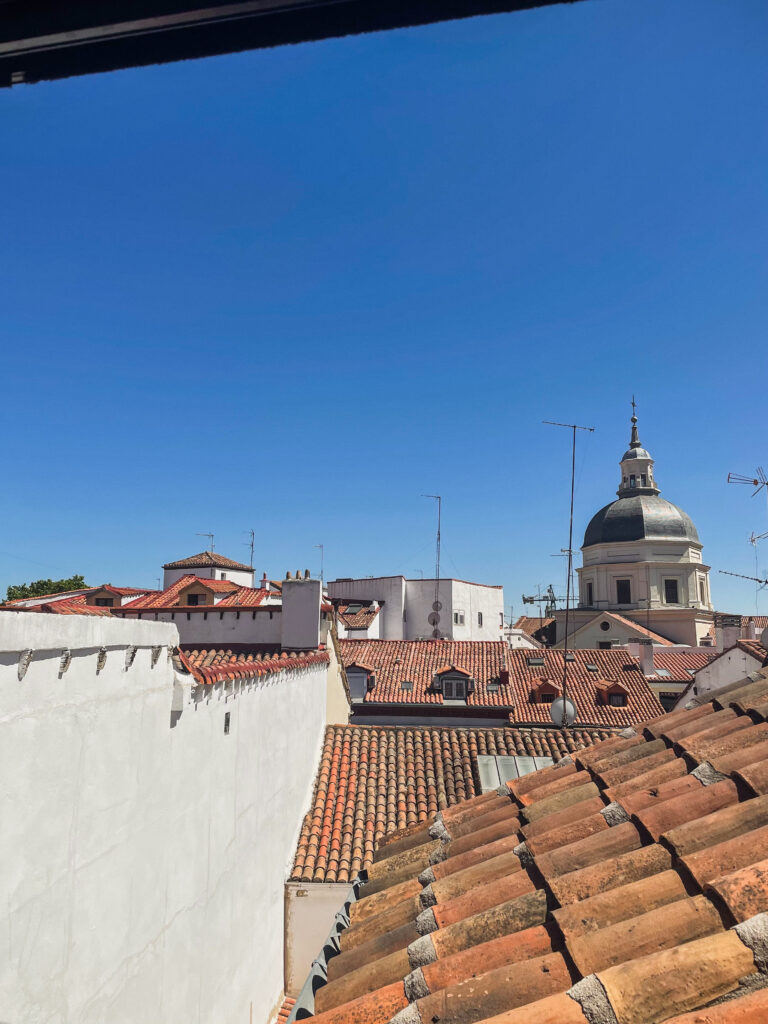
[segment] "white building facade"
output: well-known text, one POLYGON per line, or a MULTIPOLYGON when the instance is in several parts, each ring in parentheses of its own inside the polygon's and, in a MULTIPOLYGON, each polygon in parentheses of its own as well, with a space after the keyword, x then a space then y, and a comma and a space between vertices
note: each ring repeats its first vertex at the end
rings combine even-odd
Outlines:
POLYGON ((335 602, 378 602, 378 639, 405 640, 430 639, 437 635, 450 640, 503 640, 504 622, 503 587, 474 583, 450 578, 438 580, 420 579, 413 580, 400 576, 374 578, 340 579, 328 583, 328 597, 335 602))

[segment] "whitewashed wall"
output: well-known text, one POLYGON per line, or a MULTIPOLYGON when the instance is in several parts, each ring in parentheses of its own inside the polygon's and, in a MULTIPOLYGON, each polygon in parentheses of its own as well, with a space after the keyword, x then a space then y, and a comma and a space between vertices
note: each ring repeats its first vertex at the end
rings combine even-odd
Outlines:
POLYGON ((326 666, 270 675, 229 692, 223 684, 205 690, 205 698, 195 702, 193 688, 180 686, 166 651, 178 638, 173 625, 92 617, 0 613, 0 993, 0 1020, 21 1024, 178 1024, 265 1024, 282 995, 284 890, 302 818, 308 807, 325 724, 326 666), (19 680, 19 651, 35 650, 25 675, 19 680), (62 648, 72 651, 72 663, 59 678, 62 648), (126 649, 141 644, 130 667, 126 667, 126 649), (97 673, 100 648, 107 647, 105 666, 97 673), (151 646, 164 647, 153 669, 151 646), (224 735, 225 713, 230 713, 230 734, 224 735))
POLYGON ((192 609, 188 611, 184 609, 151 611, 144 612, 141 620, 133 617, 132 621, 150 621, 157 613, 159 622, 169 622, 177 628, 182 643, 224 647, 229 643, 269 643, 279 647, 281 641, 282 623, 281 606, 246 609, 239 612, 231 609, 218 609, 214 606, 206 610, 192 609))

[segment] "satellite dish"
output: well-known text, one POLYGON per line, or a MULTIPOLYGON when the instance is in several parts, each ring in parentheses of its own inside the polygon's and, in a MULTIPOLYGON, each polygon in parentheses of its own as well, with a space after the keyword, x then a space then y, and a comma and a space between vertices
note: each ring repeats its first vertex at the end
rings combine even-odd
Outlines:
POLYGON ((768 650, 768 627, 761 632, 760 639, 761 644, 764 649, 768 650))
POLYGON ((440 620, 440 616, 437 612, 433 612, 429 614, 428 619, 429 624, 433 626, 437 626, 440 620))
POLYGON ((437 639, 441 637, 440 629, 436 628, 435 628, 432 633, 433 638, 437 639))
POLYGON ((442 610, 442 604, 439 600, 435 600, 437 601, 433 602, 432 607, 433 611, 438 612, 442 610))
POLYGON ((552 722, 560 728, 563 724, 564 711, 565 713, 565 724, 569 726, 573 725, 576 717, 576 706, 570 699, 561 697, 554 700, 550 706, 550 715, 552 722))

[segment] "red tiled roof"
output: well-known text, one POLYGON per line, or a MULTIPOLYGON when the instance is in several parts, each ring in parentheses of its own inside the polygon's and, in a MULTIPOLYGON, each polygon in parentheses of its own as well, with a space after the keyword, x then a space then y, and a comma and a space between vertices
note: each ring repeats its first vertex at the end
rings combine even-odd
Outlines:
POLYGON ((545 631, 556 622, 555 617, 548 617, 520 616, 513 626, 514 629, 518 629, 537 639, 536 635, 539 630, 545 631))
POLYGON ((212 606, 199 606, 202 611, 214 607, 218 610, 228 608, 256 607, 261 604, 270 592, 265 590, 241 586, 228 581, 205 579, 189 574, 180 578, 163 591, 150 593, 124 604, 119 611, 149 610, 182 607, 186 610, 196 610, 198 606, 179 605, 179 594, 192 584, 198 584, 217 593, 221 592, 230 594, 212 606))
POLYGON ((338 606, 338 614, 340 619, 348 629, 364 629, 369 627, 379 613, 379 607, 369 606, 364 607, 352 614, 348 614, 346 609, 351 605, 347 604, 338 606))
POLYGON ((159 593, 157 591, 147 587, 143 588, 117 587, 107 583, 99 587, 93 588, 92 592, 99 590, 106 590, 119 596, 124 597, 134 595, 138 596, 150 593, 159 593))
POLYGON ((285 1024, 293 1009, 296 1003, 296 999, 290 997, 286 997, 283 1002, 275 1020, 275 1024, 285 1024))
POLYGON ((229 568, 247 572, 253 572, 253 568, 233 560, 214 552, 206 551, 163 565, 163 569, 192 568, 202 568, 209 567, 225 569, 229 568))
MULTIPOLYGON (((475 679, 475 691, 467 696, 467 707, 512 708, 513 721, 551 725, 549 706, 531 702, 531 692, 542 678, 550 678, 560 683, 563 675, 563 651, 553 649, 541 650, 511 649, 502 641, 431 641, 339 640, 344 667, 362 663, 374 670, 374 687, 365 695, 365 703, 441 705, 443 695, 431 689, 434 674, 448 663, 460 666, 475 679), (413 682, 413 690, 405 691, 400 685, 405 681, 413 682), (489 684, 498 684, 498 691, 489 690, 489 684)), ((626 725, 660 713, 662 707, 640 672, 638 662, 625 650, 577 650, 568 654, 574 659, 568 662, 568 690, 578 707, 578 722, 613 727, 626 725), (598 703, 596 681, 620 679, 628 691, 627 707, 613 707, 598 703), (597 665, 597 673, 586 669, 587 664, 597 665)))
POLYGON ((551 757, 555 760, 611 735, 607 730, 570 730, 564 735, 560 730, 499 728, 478 729, 379 727, 363 725, 328 726, 315 785, 312 806, 304 820, 291 879, 307 881, 349 881, 371 863, 375 847, 385 835, 427 819, 438 811, 480 793, 477 756, 486 754, 551 757))
MULTIPOLYGON (((753 681, 725 689, 711 703, 659 717, 508 784, 508 794, 490 792, 444 808, 429 827, 417 822, 382 840, 367 869, 367 879, 350 910, 350 926, 339 935, 340 953, 328 962, 327 983, 314 991, 315 1024, 420 1024, 484 1021, 502 1024, 591 1024, 599 1020, 636 1024, 763 1024, 768 1018, 768 967, 765 951, 768 904, 768 669, 753 681)), ((339 829, 329 820, 326 856, 339 829)))
POLYGON ((711 662, 717 655, 716 649, 711 652, 689 651, 682 649, 674 649, 670 650, 653 650, 654 669, 665 669, 669 672, 669 676, 658 676, 656 672, 645 677, 649 679, 664 682, 680 682, 689 683, 691 679, 691 673, 697 671, 711 662))
POLYGON ((10 602, 5 605, 0 606, 0 610, 19 612, 46 613, 55 614, 72 614, 108 616, 112 614, 112 609, 107 607, 97 607, 86 604, 87 595, 83 594, 70 598, 64 598, 53 601, 40 603, 27 607, 20 606, 15 602, 10 602))
POLYGON ((328 651, 286 652, 273 652, 253 649, 244 651, 241 644, 235 648, 194 648, 188 645, 177 651, 177 667, 190 673, 198 683, 213 684, 228 679, 246 679, 282 671, 309 667, 329 663, 328 651))

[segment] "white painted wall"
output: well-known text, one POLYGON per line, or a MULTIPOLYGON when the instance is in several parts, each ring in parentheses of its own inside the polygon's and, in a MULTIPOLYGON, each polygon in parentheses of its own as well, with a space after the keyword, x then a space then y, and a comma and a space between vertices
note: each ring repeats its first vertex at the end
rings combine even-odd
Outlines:
POLYGON ((210 567, 196 568, 164 569, 163 584, 163 589, 166 589, 185 575, 192 575, 204 579, 224 579, 235 583, 239 586, 253 587, 253 570, 247 571, 243 570, 225 569, 210 567))
POLYGON ((137 620, 135 614, 125 621, 143 621, 153 620, 156 613, 160 622, 172 623, 178 630, 181 643, 217 646, 224 646, 228 643, 269 643, 279 647, 282 633, 282 612, 280 606, 269 608, 259 606, 255 609, 238 611, 212 607, 206 610, 191 609, 159 610, 149 610, 142 613, 142 620, 137 620))
POLYGON ((313 883, 287 882, 285 888, 285 911, 286 919, 285 942, 285 994, 295 998, 301 990, 310 972, 313 960, 317 957, 330 931, 337 913, 342 908, 352 889, 351 883, 313 883))
POLYGON ((686 691, 678 706, 682 706, 693 697, 708 699, 718 690, 727 685, 745 679, 749 673, 759 670, 763 662, 739 647, 734 647, 725 652, 695 674, 691 689, 686 691))
POLYGON ((285 650, 315 650, 319 644, 322 591, 322 583, 318 579, 300 579, 284 580, 282 587, 282 627, 281 644, 285 650))
MULTIPOLYGON (((379 638, 391 640, 411 640, 431 637, 434 627, 429 621, 435 599, 435 580, 407 580, 402 576, 333 581, 328 584, 328 596, 345 600, 375 600, 384 605, 379 614, 379 638)), ((439 581, 439 600, 441 604, 439 627, 444 638, 458 640, 499 640, 503 638, 503 588, 445 578, 439 581), (463 613, 464 624, 455 622, 455 613, 463 613), (482 626, 477 617, 482 614, 482 626)), ((350 639, 357 638, 354 632, 349 634, 350 639)))
POLYGON ((176 676, 166 650, 179 639, 173 625, 98 617, 0 613, 0 799, 0 1020, 21 1024, 178 1024, 265 1024, 283 992, 284 889, 302 819, 308 807, 325 725, 326 666, 274 674, 229 690, 223 685, 205 689, 202 701, 176 676), (23 680, 18 678, 19 651, 35 650, 23 680), (59 679, 63 648, 71 650, 72 663, 59 679), (98 650, 107 647, 106 665, 97 673, 98 650), (125 653, 132 644, 140 645, 129 668, 125 653), (151 647, 163 647, 153 669, 151 647), (224 715, 231 714, 229 735, 224 734, 224 715), (172 728, 172 709, 182 710, 172 728))

